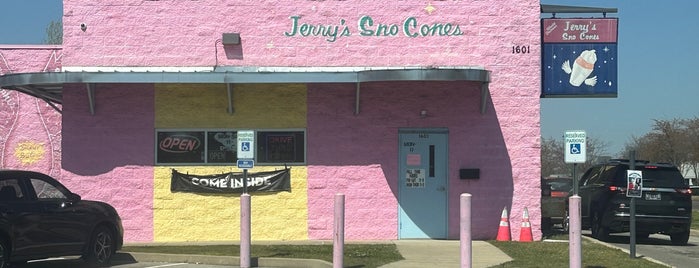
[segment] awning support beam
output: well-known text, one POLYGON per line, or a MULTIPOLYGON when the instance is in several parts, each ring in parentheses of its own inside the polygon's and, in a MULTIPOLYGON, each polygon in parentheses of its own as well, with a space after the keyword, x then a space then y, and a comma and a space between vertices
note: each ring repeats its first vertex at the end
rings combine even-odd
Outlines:
POLYGON ((234 85, 230 83, 227 83, 227 92, 228 96, 227 101, 228 99, 228 107, 227 111, 231 116, 234 112, 233 99, 233 89, 234 85))
POLYGON ((90 114, 94 116, 95 114, 95 109, 94 92, 95 84, 93 83, 87 83, 86 85, 90 114))
POLYGON ((360 83, 356 83, 355 100, 355 115, 359 115, 360 111, 360 83))
POLYGON ((482 115, 486 113, 487 108, 487 104, 490 93, 489 92, 489 83, 487 82, 483 82, 481 86, 481 104, 480 110, 482 115))

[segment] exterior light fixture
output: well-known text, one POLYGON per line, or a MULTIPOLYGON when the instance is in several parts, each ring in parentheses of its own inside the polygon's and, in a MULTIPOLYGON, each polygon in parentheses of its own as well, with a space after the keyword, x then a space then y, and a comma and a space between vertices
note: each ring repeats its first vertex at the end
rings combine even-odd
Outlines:
POLYGON ((240 43, 240 34, 238 33, 223 33, 222 38, 222 44, 225 45, 239 45, 240 43))

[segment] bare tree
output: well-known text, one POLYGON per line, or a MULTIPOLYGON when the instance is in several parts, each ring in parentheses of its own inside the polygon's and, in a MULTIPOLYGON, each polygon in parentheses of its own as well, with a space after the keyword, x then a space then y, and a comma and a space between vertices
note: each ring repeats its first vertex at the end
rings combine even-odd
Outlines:
POLYGON ((695 117, 684 121, 685 131, 686 136, 687 154, 687 161, 686 165, 692 170, 695 177, 695 184, 696 182, 696 176, 699 175, 699 117, 695 117))
POLYGON ((553 138, 542 138, 541 143, 541 173, 543 177, 546 177, 555 174, 569 174, 569 170, 564 162, 564 155, 563 142, 557 140, 553 138))
POLYGON ((62 22, 60 21, 51 21, 46 30, 47 38, 43 41, 47 44, 55 44, 59 45, 62 44, 63 34, 63 29, 62 22))
MULTIPOLYGON (((573 166, 572 164, 566 164, 564 159, 565 155, 564 141, 551 138, 542 138, 541 147, 541 161, 542 169, 541 173, 544 177, 556 174, 563 174, 572 176, 573 166)), ((586 170, 593 165, 608 158, 606 155, 606 148, 608 147, 608 143, 598 138, 588 136, 586 144, 586 162, 584 163, 576 164, 576 177, 578 177, 586 170)))
POLYGON ((688 162, 690 153, 690 144, 688 141, 688 131, 685 120, 676 119, 668 120, 663 120, 653 119, 654 123, 651 132, 647 133, 640 137, 634 137, 631 143, 626 145, 626 150, 627 154, 632 150, 636 151, 636 158, 656 162, 663 162, 670 163, 679 167, 684 163, 688 162))

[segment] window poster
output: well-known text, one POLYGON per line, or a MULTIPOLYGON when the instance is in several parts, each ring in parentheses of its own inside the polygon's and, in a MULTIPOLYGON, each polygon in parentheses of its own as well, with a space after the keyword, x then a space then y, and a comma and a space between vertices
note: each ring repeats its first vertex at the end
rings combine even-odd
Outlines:
POLYGON ((409 188, 425 188, 425 170, 423 169, 407 169, 406 176, 406 187, 409 188))
POLYGON ((209 131, 207 134, 207 163, 234 163, 237 159, 236 155, 237 153, 237 132, 233 131, 209 131))

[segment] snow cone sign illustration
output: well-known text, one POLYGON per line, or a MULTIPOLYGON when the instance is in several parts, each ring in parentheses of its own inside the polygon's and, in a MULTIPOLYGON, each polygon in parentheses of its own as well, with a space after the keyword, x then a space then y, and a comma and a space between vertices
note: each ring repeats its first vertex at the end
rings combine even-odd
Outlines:
POLYGON ((579 97, 583 96, 598 97, 617 97, 617 30, 618 18, 604 18, 602 19, 542 19, 542 97, 579 97))
POLYGON ((581 54, 574 62, 572 69, 568 60, 563 63, 562 68, 565 73, 570 75, 569 81, 571 85, 578 87, 584 82, 587 85, 591 86, 595 86, 597 82, 597 77, 595 76, 588 78, 593 71, 594 65, 597 61, 597 57, 594 50, 584 50, 581 54))

